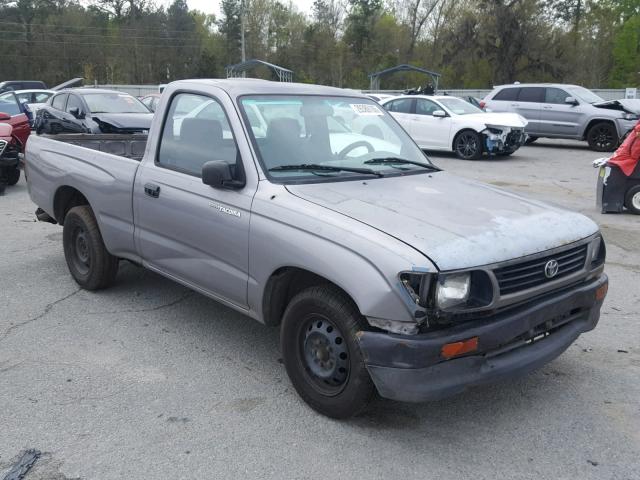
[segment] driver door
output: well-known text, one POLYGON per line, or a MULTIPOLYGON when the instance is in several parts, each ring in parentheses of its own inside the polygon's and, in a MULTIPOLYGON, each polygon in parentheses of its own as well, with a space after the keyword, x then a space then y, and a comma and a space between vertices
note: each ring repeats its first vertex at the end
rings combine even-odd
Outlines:
POLYGON ((136 221, 136 244, 146 266, 221 300, 243 308, 247 307, 249 219, 251 203, 256 186, 249 184, 238 190, 216 189, 204 184, 201 178, 202 165, 209 161, 223 161, 229 164, 234 176, 244 175, 242 160, 222 101, 207 95, 179 92, 172 97, 168 106, 155 162, 146 160, 139 168, 134 187, 134 209, 136 221), (203 106, 193 117, 184 117, 183 111, 203 106), (181 126, 175 131, 175 123, 181 126))
POLYGON ((445 111, 443 107, 428 99, 416 98, 415 112, 412 118, 412 135, 420 147, 427 149, 431 148, 438 149, 450 149, 449 141, 449 137, 451 126, 451 117, 447 115, 446 117, 434 117, 433 112, 437 110, 445 111))

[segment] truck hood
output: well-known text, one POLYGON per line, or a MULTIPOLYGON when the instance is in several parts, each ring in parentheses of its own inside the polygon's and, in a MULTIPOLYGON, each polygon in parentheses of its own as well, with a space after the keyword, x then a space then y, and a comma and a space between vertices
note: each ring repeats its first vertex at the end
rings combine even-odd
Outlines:
POLYGON ((153 117, 153 113, 97 113, 92 115, 93 120, 100 124, 102 130, 102 124, 106 124, 114 130, 125 130, 129 131, 133 130, 137 131, 144 130, 149 130, 153 117))
POLYGON ((551 249, 583 239, 597 232, 598 226, 585 216, 522 197, 495 187, 460 178, 444 172, 358 181, 350 181, 287 186, 288 190, 294 195, 354 219, 392 236, 416 249, 433 261, 440 270, 450 270, 474 267, 517 258, 551 249))
POLYGON ((619 100, 615 100, 603 102, 595 103, 592 105, 598 108, 603 108, 607 109, 624 111, 630 113, 636 114, 640 114, 640 99, 621 99, 619 100))
POLYGON ((493 127, 500 127, 523 128, 529 123, 525 118, 518 114, 512 113, 500 113, 496 112, 494 113, 477 113, 458 116, 462 120, 471 120, 493 127))

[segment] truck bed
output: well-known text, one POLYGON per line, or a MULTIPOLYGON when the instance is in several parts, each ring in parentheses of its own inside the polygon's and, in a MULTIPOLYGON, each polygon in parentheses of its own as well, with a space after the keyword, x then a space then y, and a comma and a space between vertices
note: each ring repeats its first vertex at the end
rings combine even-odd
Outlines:
POLYGON ((58 221, 56 207, 60 207, 72 192, 77 192, 86 198, 92 207, 102 233, 105 244, 114 255, 130 259, 134 253, 132 191, 137 172, 146 142, 146 135, 84 134, 59 134, 55 135, 31 135, 26 145, 25 162, 30 196, 35 204, 58 221))
POLYGON ((39 137, 42 137, 91 149, 140 161, 143 157, 148 136, 147 134, 63 134, 47 135, 43 134, 39 137))

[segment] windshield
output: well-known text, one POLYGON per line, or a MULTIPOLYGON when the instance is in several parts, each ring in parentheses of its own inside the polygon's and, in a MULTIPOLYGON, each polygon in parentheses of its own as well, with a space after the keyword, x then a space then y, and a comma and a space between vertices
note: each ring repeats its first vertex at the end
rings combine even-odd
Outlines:
POLYGON ((121 93, 83 93, 82 95, 91 113, 150 113, 149 109, 141 102, 129 94, 121 93))
POLYGON ((606 101, 591 91, 585 88, 581 87, 568 87, 567 90, 575 97, 587 103, 591 104, 606 101))
POLYGON ((434 168, 425 155, 381 106, 370 99, 305 95, 241 96, 241 108, 266 172, 271 178, 280 181, 329 181, 366 175, 382 176, 412 173, 433 172, 434 168))
POLYGON ((466 101, 453 97, 448 98, 438 98, 438 101, 454 114, 461 115, 481 113, 485 113, 482 110, 473 105, 466 101))

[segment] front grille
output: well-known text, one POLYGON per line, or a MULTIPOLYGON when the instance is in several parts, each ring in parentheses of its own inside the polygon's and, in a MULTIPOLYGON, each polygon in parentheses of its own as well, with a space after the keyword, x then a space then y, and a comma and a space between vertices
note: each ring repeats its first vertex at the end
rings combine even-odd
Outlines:
POLYGON ((494 270, 494 273, 498 281, 501 295, 506 295, 514 293, 565 277, 580 270, 584 267, 586 259, 588 244, 580 245, 557 253, 517 263, 494 270), (550 260, 554 260, 558 262, 557 274, 550 278, 545 275, 545 267, 550 260))
POLYGON ((0 140, 0 154, 1 156, 3 152, 7 145, 7 142, 4 140, 0 140))

